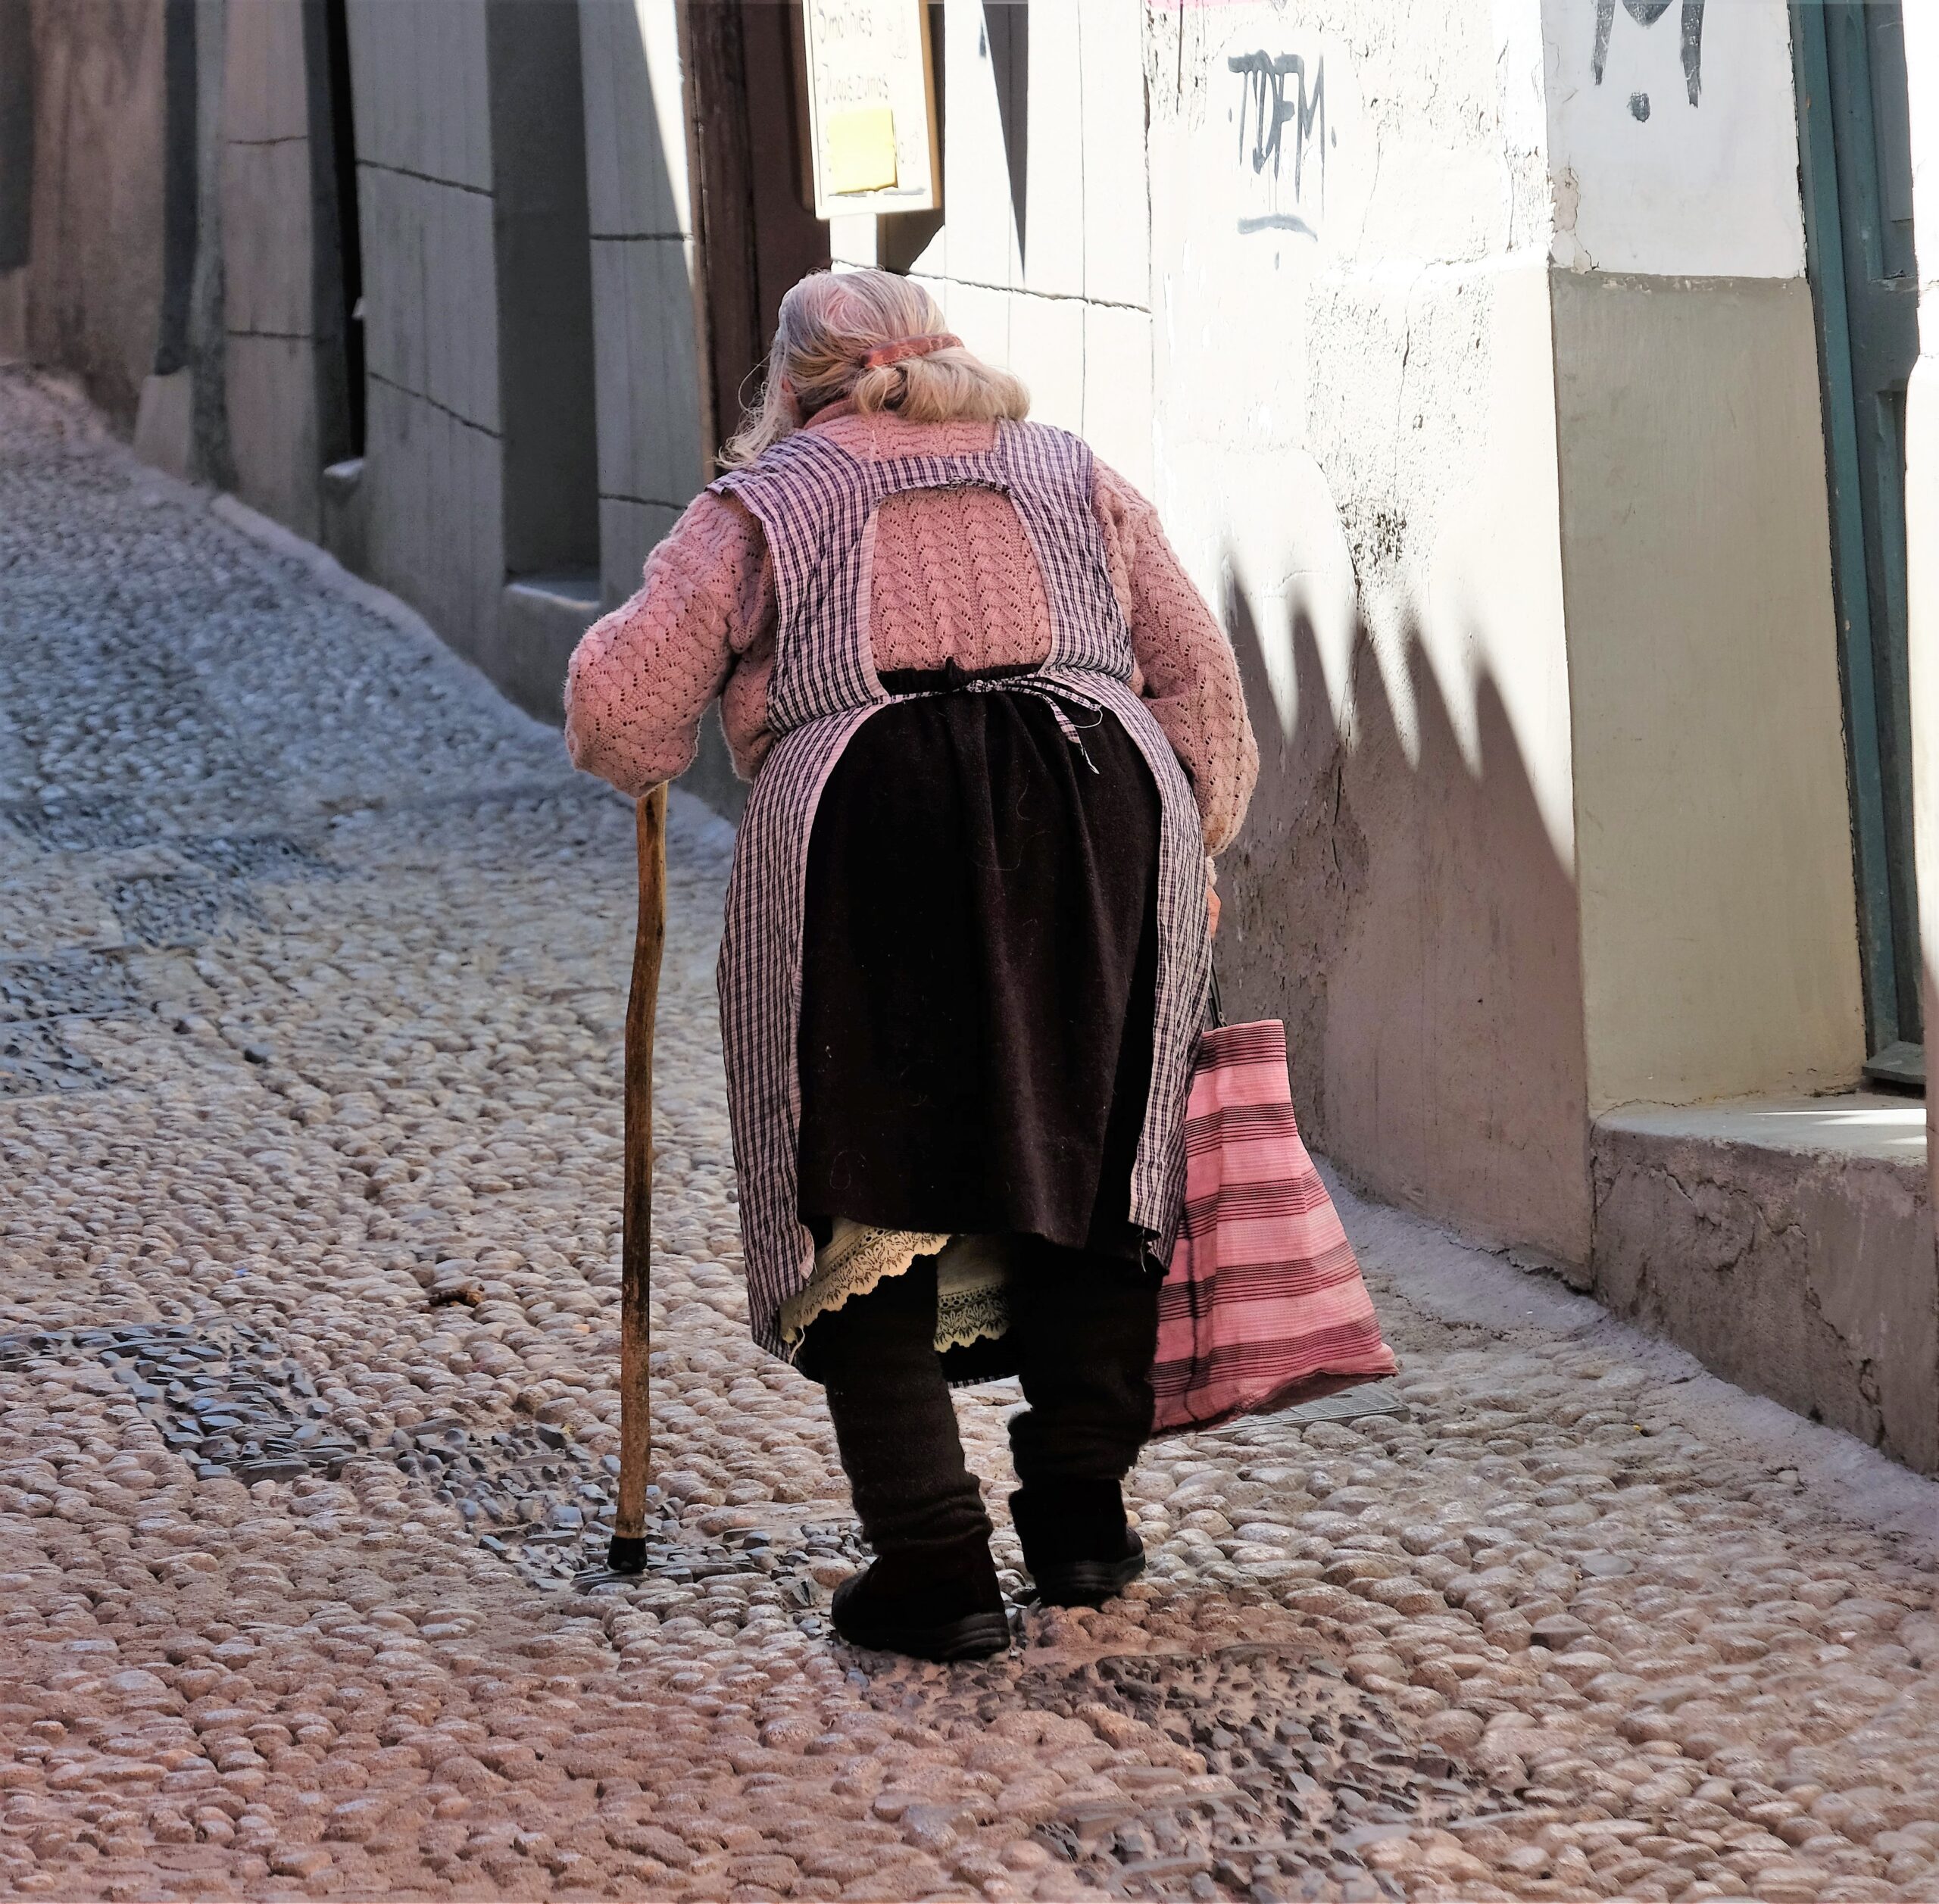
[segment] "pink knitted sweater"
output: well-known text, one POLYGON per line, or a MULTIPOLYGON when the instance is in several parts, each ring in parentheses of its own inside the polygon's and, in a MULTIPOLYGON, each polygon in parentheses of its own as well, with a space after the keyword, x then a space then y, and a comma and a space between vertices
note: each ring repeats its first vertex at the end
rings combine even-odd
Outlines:
MULTIPOLYGON (((777 611, 771 565, 760 525, 737 501, 702 493, 650 556, 639 593, 589 629, 572 657, 567 683, 567 742, 574 763, 633 795, 683 772, 695 757, 701 717, 717 694, 737 771, 751 779, 772 740, 765 719, 777 611)), ((878 511, 869 612, 871 648, 877 669, 938 669, 951 659, 966 671, 1041 662, 1050 651, 1051 629, 1044 588, 1022 523, 1007 499, 990 490, 965 488, 903 492, 888 498, 878 511)), ((1258 759, 1232 648, 1166 541, 1151 504, 1100 463, 1093 491, 1115 588, 1128 617, 1136 666, 1133 682, 1191 775, 1209 851, 1221 851, 1238 831, 1257 776, 1258 759)), ((860 457, 971 453, 989 448, 994 426, 987 423, 915 424, 885 412, 863 417, 845 403, 823 413, 810 425, 860 457)))

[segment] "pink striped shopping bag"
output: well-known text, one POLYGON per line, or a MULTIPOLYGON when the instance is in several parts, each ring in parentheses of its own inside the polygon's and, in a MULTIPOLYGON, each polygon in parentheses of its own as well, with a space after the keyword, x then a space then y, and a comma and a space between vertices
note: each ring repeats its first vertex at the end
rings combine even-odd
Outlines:
POLYGON ((1299 1135, 1291 1104, 1283 1026, 1275 1020, 1212 1028, 1201 1035, 1188 1101, 1185 1213, 1160 1294, 1158 1344, 1153 1373, 1155 1436, 1208 1426, 1242 1414, 1269 1412, 1395 1372, 1396 1368, 1339 1217, 1299 1135))

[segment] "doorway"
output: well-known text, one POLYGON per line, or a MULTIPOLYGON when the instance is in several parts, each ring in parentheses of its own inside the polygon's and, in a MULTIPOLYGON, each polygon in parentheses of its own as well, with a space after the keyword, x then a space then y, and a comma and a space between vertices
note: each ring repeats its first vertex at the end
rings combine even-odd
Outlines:
POLYGON ((499 407, 502 435, 504 567, 507 580, 526 582, 595 612, 599 598, 599 539, 594 329, 579 8, 546 0, 491 0, 485 11, 496 272, 499 407))
POLYGON ((831 264, 829 226, 803 203, 803 130, 796 77, 801 43, 798 6, 763 0, 724 0, 688 10, 689 57, 699 172, 698 208, 708 334, 706 377, 715 444, 732 437, 746 404, 757 394, 760 370, 775 329, 781 297, 801 276, 831 264))
POLYGON ((1817 317, 1869 1053, 1866 1074, 1875 1082, 1922 1088, 1924 1075, 1920 960, 1912 843, 1904 494, 1904 417, 1907 380, 1918 353, 1909 107, 1900 0, 1795 0, 1793 6, 1803 192, 1809 272, 1817 317))
POLYGON ((327 466, 364 455, 366 440, 366 384, 361 248, 357 176, 357 155, 347 0, 324 0, 322 64, 324 83, 323 138, 319 140, 317 204, 331 208, 335 219, 319 218, 318 338, 335 345, 338 361, 325 374, 341 386, 336 402, 324 402, 323 460, 327 466))
POLYGON ((21 0, 0 0, 0 274, 23 268, 30 259, 34 148, 33 108, 36 75, 31 9, 21 0))

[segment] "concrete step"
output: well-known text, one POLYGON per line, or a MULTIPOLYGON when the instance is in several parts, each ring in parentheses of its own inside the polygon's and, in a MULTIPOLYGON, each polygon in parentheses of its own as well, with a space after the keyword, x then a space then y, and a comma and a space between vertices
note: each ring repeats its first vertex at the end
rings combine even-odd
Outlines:
POLYGON ((1923 1473, 1939 1472, 1939 1286, 1928 1189, 1926 1112, 1923 1102, 1897 1094, 1859 1092, 1835 1096, 1741 1100, 1697 1107, 1631 1105, 1597 1122, 1591 1135, 1595 1212, 1588 1287, 1610 1309, 1683 1345, 1716 1372, 1810 1417, 1845 1429, 1923 1473))

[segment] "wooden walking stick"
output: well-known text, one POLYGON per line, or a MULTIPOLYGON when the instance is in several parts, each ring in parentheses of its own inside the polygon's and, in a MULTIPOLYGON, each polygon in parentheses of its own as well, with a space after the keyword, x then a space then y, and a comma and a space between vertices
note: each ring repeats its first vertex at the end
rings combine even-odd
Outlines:
POLYGON ((634 1575, 645 1569, 645 1497, 650 1455, 650 1253, 652 1181, 652 1065, 658 986, 664 944, 667 786, 662 782, 636 804, 639 893, 636 935, 623 1038, 623 1152, 621 1325, 621 1443, 617 1510, 607 1562, 612 1572, 634 1575))

